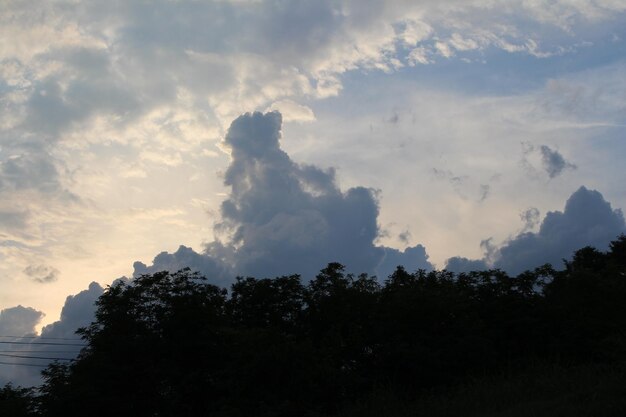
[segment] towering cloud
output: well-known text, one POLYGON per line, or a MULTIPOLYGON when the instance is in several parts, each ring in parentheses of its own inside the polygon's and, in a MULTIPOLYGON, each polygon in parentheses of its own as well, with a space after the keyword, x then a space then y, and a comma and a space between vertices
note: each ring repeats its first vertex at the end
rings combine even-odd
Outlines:
POLYGON ((307 279, 312 277, 328 262, 336 261, 346 264, 351 271, 373 273, 386 278, 399 263, 410 269, 432 268, 424 247, 420 245, 402 251, 376 246, 374 242, 380 232, 377 220, 379 209, 374 190, 363 187, 354 187, 342 192, 337 185, 334 170, 294 162, 280 147, 282 117, 279 112, 259 113, 244 114, 233 121, 225 138, 225 145, 230 148, 232 161, 224 176, 224 183, 232 190, 221 206, 221 222, 216 225, 216 233, 225 236, 224 242, 216 241, 207 245, 203 256, 183 246, 174 254, 162 253, 155 258, 152 266, 135 263, 135 274, 164 269, 175 270, 187 265, 222 283, 225 277, 239 275, 270 276, 298 273, 307 279))
POLYGON ((372 244, 378 233, 377 219, 378 206, 372 190, 361 187, 351 188, 344 193, 337 188, 333 169, 324 170, 314 166, 295 164, 279 146, 282 117, 278 112, 264 114, 258 113, 243 115, 233 122, 224 141, 232 150, 232 162, 226 173, 225 184, 231 187, 231 195, 222 205, 223 227, 233 233, 231 244, 237 247, 234 257, 237 271, 245 274, 265 276, 298 272, 310 277, 327 262, 337 260, 364 271, 373 271, 381 257, 381 250, 372 244))

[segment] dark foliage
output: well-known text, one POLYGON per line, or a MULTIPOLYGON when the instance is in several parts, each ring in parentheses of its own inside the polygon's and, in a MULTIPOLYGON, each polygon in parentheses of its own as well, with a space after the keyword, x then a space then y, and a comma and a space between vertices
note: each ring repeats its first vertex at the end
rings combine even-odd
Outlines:
POLYGON ((9 383, 2 388, 0 388, 0 416, 15 417, 27 417, 36 416, 36 402, 33 389, 18 387, 14 387, 9 383))
POLYGON ((238 278, 229 292, 206 283, 203 278, 185 269, 176 273, 162 272, 111 285, 97 303, 96 321, 79 332, 88 344, 71 366, 52 364, 44 373, 45 381, 35 402, 31 392, 6 387, 0 406, 11 407, 11 398, 26 399, 26 415, 57 416, 265 416, 328 415, 349 403, 357 403, 381 388, 398 392, 422 392, 465 384, 473 379, 524 368, 527 364, 540 363, 564 367, 588 365, 626 369, 626 236, 621 235, 605 254, 589 247, 577 251, 560 272, 547 265, 512 277, 499 270, 478 271, 456 275, 446 271, 407 271, 400 267, 381 284, 374 277, 346 274, 342 265, 331 262, 314 280, 304 285, 297 275, 270 279, 238 278))

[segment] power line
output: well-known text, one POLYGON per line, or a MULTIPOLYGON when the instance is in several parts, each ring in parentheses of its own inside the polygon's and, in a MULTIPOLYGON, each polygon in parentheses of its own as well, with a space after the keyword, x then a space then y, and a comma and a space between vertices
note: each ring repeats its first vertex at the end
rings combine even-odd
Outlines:
POLYGON ((35 364, 20 363, 16 363, 4 362, 0 361, 0 365, 4 365, 21 366, 27 366, 34 367, 47 368, 48 366, 49 365, 35 364))
POLYGON ((6 344, 27 345, 44 345, 65 346, 79 346, 84 347, 88 345, 86 344, 67 343, 55 342, 30 342, 8 341, 0 341, 0 344, 6 344))
POLYGON ((0 353, 0 356, 5 357, 19 358, 30 359, 54 360, 56 360, 75 361, 75 359, 68 358, 50 357, 31 356, 23 355, 18 355, 4 354, 0 353))
POLYGON ((77 354, 81 352, 78 350, 33 350, 25 349, 23 350, 0 350, 0 353, 36 353, 57 354, 77 354))
POLYGON ((79 341, 83 339, 78 338, 73 338, 55 337, 33 336, 16 336, 4 335, 0 335, 0 338, 5 338, 26 339, 31 339, 52 340, 62 340, 75 341, 79 341))

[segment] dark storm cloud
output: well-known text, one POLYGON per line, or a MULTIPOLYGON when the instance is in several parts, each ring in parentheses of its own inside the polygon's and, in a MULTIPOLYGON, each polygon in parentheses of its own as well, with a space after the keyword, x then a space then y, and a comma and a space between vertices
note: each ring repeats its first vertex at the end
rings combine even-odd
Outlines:
POLYGON ((562 266, 562 260, 570 257, 574 251, 585 246, 592 246, 605 251, 608 247, 608 243, 626 230, 623 214, 619 209, 613 210, 611 206, 598 191, 581 187, 571 195, 567 201, 563 212, 557 211, 547 213, 537 233, 525 232, 520 234, 507 242, 499 248, 499 256, 494 265, 512 273, 519 273, 526 269, 548 263, 556 267, 562 266))
POLYGON ((48 283, 53 282, 57 280, 60 273, 60 271, 53 267, 44 265, 28 265, 23 271, 31 280, 40 283, 48 283))
POLYGON ((566 169, 576 169, 576 165, 573 164, 565 160, 563 156, 556 150, 554 150, 549 147, 543 144, 540 148, 542 159, 543 169, 547 172, 550 178, 553 178, 559 175, 566 169))

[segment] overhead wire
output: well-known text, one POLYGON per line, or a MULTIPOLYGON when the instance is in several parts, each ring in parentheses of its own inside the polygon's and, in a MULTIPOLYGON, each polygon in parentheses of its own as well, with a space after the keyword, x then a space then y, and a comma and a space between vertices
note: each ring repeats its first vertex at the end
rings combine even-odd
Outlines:
POLYGON ((0 353, 36 353, 57 354, 76 354, 80 353, 80 350, 36 350, 24 349, 22 350, 0 350, 0 353))
POLYGON ((20 336, 4 335, 0 335, 0 338, 4 338, 25 339, 31 339, 52 340, 61 340, 76 341, 80 341, 84 339, 79 338, 54 337, 38 336, 20 336))
POLYGON ((49 365, 38 364, 18 363, 13 363, 0 361, 0 365, 4 365, 21 366, 27 366, 34 367, 47 368, 48 366, 49 365))
POLYGON ((84 347, 88 345, 85 343, 80 344, 76 343, 72 343, 52 342, 32 342, 10 341, 0 341, 0 344, 5 344, 26 345, 43 345, 64 346, 79 346, 84 347))
POLYGON ((0 356, 5 357, 19 358, 30 359, 52 360, 75 361, 75 359, 70 358, 50 357, 33 356, 27 355, 20 355, 4 354, 0 353, 0 356))

